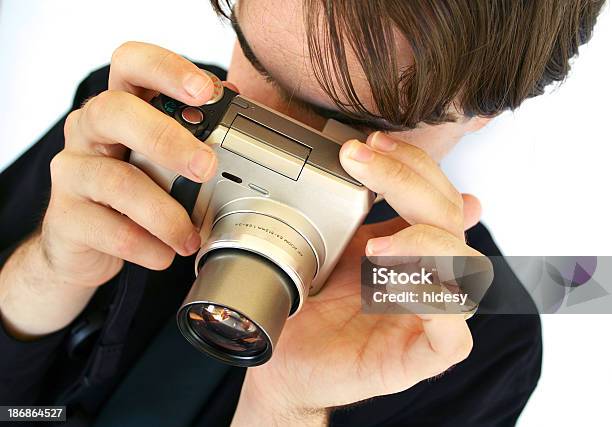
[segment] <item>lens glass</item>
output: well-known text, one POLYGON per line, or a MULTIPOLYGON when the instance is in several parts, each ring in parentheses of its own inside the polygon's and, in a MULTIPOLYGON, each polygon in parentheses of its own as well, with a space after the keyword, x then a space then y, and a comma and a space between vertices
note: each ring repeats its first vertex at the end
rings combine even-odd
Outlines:
POLYGON ((268 339, 258 326, 247 318, 236 312, 223 306, 212 304, 194 304, 189 307, 187 318, 190 329, 202 340, 228 353, 241 356, 251 356, 261 353, 267 349, 268 339))

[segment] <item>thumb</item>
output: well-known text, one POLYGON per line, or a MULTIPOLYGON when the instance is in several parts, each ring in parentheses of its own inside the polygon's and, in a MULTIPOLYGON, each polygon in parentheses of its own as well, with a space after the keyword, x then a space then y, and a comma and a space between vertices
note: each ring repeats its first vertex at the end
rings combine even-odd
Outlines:
POLYGON ((479 200, 476 196, 470 194, 464 193, 462 196, 464 204, 464 229, 466 230, 476 225, 479 221, 481 216, 482 210, 481 204, 479 200))

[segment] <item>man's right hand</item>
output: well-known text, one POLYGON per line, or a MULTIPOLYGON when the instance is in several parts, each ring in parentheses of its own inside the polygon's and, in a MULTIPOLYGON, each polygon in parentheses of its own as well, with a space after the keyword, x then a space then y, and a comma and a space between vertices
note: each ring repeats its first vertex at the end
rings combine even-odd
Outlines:
POLYGON ((65 148, 53 158, 50 166, 52 187, 50 201, 39 231, 32 236, 13 253, 0 273, 0 310, 5 325, 12 334, 25 340, 53 332, 67 325, 81 312, 97 287, 105 283, 119 272, 125 260, 156 270, 166 269, 172 262, 176 253, 185 256, 193 254, 200 246, 200 235, 183 207, 139 169, 127 162, 129 150, 139 152, 151 161, 174 171, 194 181, 204 182, 213 175, 216 165, 214 153, 177 122, 147 103, 160 91, 188 105, 202 105, 212 96, 213 86, 211 79, 195 65, 173 52, 146 43, 128 42, 119 47, 112 56, 108 90, 88 100, 82 108, 71 113, 65 122, 65 148))

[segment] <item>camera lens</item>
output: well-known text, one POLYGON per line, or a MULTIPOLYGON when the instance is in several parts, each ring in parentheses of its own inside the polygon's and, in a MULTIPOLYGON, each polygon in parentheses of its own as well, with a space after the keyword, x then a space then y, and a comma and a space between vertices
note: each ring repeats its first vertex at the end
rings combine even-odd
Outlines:
POLYGON ((190 328, 199 338, 229 353, 241 356, 251 356, 259 354, 265 351, 268 345, 266 336, 257 325, 244 316, 224 306, 213 304, 195 304, 190 306, 187 315, 190 328))
POLYGON ((295 284, 284 271, 267 258, 246 250, 225 248, 211 251, 202 262, 195 282, 183 305, 177 315, 177 321, 180 331, 187 340, 198 349, 223 362, 237 366, 255 366, 266 362, 271 357, 273 349, 293 305, 299 301, 295 284))

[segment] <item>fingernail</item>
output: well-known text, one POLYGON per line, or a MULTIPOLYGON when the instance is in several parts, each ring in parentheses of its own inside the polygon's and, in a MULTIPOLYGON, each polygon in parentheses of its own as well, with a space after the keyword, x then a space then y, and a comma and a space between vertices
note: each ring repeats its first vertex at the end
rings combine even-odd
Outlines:
POLYGON ((191 254, 200 248, 201 242, 200 234, 196 231, 193 231, 189 236, 186 241, 185 244, 185 249, 187 253, 191 254))
POLYGON ((195 98, 206 95, 206 91, 209 91, 208 98, 212 95, 213 86, 212 82, 210 78, 200 73, 194 72, 186 77, 183 84, 186 91, 189 95, 195 98))
POLYGON ((214 163, 214 155, 208 148, 204 148, 197 151, 192 157, 189 163, 189 167, 192 173, 201 180, 206 181, 214 163))
POLYGON ((382 151, 389 152, 393 151, 397 148, 397 144, 394 139, 383 133, 378 131, 371 135, 369 139, 370 145, 377 149, 382 151))
POLYGON ((392 240, 392 236, 387 236, 383 237, 375 238, 369 240, 366 247, 366 252, 370 255, 374 255, 379 253, 385 250, 391 246, 392 240))
POLYGON ((374 156, 374 154, 366 145, 361 143, 355 140, 350 142, 348 157, 356 161, 361 162, 368 162, 372 160, 374 156))

